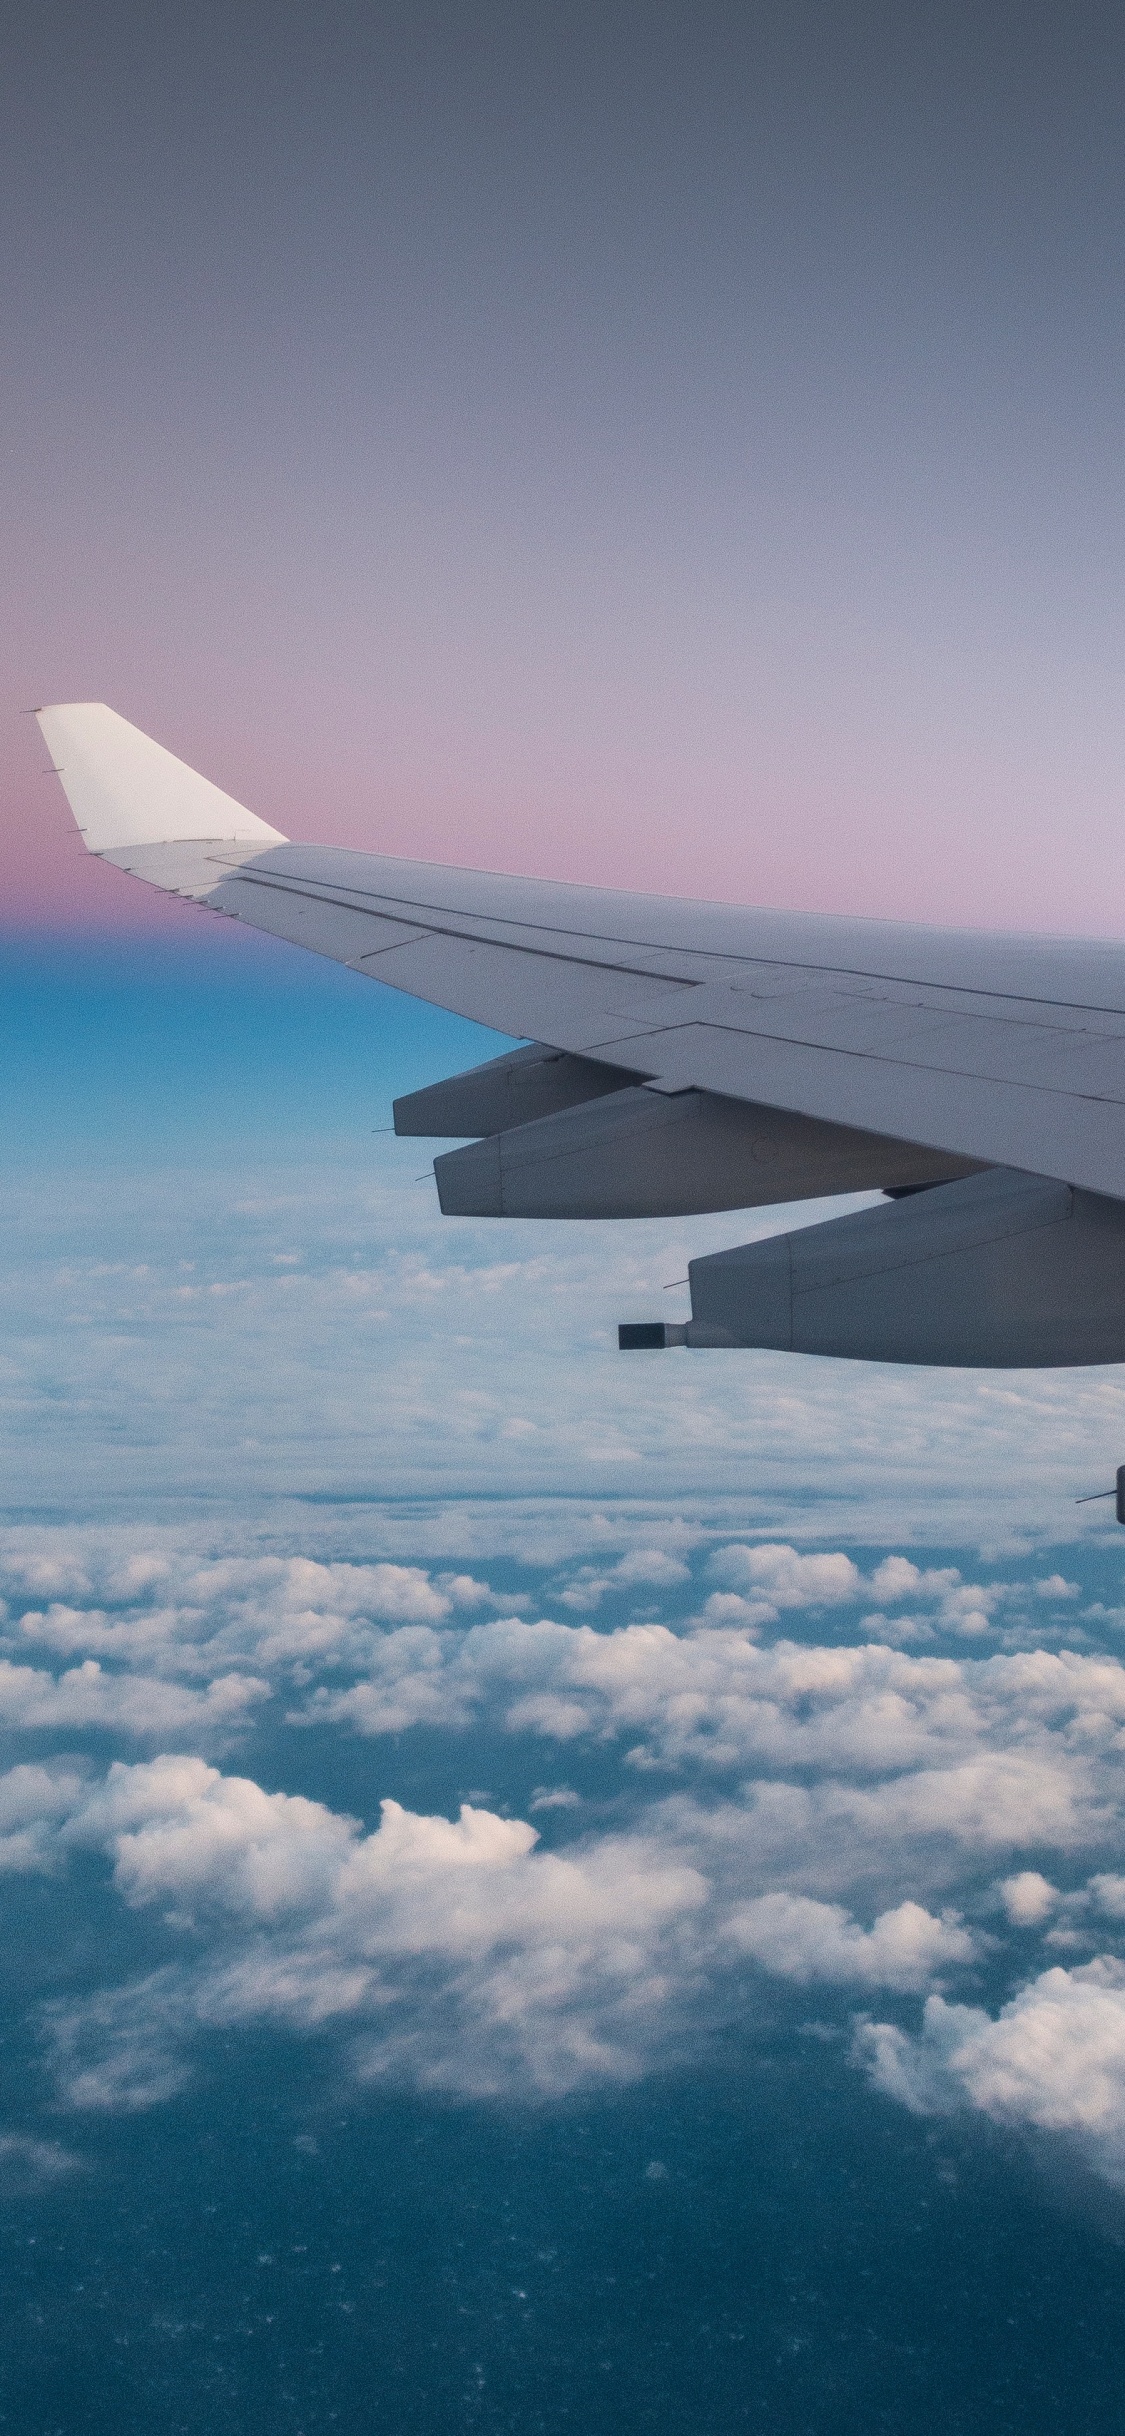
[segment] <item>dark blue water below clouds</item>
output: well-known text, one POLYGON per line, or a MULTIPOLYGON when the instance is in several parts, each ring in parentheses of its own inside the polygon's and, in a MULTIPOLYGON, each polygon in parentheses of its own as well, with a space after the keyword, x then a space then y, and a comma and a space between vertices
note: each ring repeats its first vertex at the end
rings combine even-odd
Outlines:
POLYGON ((113 2436, 206 2429, 220 2436, 368 2436, 369 2431, 613 2432, 779 2428, 794 2436, 834 2431, 1107 2432, 1119 2428, 1125 2206, 996 2134, 916 2123, 869 2099, 836 2044, 791 2033, 705 2074, 603 2100, 530 2113, 396 2100, 359 2104, 279 2042, 217 2048, 193 2098, 98 2133, 82 2172, 43 2192, 8 2188, 2 2204, 5 2310, 0 2425, 39 2436, 113 2436))

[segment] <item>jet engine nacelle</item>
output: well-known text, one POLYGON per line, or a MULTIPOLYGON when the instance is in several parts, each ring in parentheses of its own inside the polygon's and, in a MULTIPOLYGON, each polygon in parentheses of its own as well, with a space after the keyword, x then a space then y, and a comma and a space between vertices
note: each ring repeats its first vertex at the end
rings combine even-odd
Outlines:
POLYGON ((493 1136, 592 1102, 636 1083, 632 1073, 613 1065, 531 1044, 459 1075, 396 1099, 393 1103, 394 1131, 401 1136, 493 1136))
MULTIPOLYGON (((692 1345, 769 1348, 880 1361, 947 1366, 1040 1367, 1125 1360, 1125 1206, 1098 1195, 1006 1169, 993 1169, 852 1215, 696 1260, 690 1264, 692 1321, 681 1328, 664 1327, 663 1341, 692 1345)), ((657 1323, 647 1332, 623 1332, 623 1342, 652 1342, 657 1323)))
MULTIPOLYGON (((937 1151, 694 1089, 668 1093, 642 1085, 623 1087, 620 1069, 603 1069, 602 1092, 439 1156, 433 1164, 441 1208, 446 1215, 575 1218, 613 1218, 681 1215, 757 1206, 881 1187, 905 1189, 967 1173, 974 1163, 937 1151)), ((421 1102, 426 1123, 497 1106, 497 1092, 513 1087, 500 1073, 507 1063, 520 1091, 577 1090, 570 1071, 589 1063, 574 1058, 545 1066, 536 1050, 540 1064, 500 1061, 478 1081, 472 1075, 395 1105, 398 1130, 407 1130, 398 1113, 407 1107, 410 1131, 418 1129, 414 1109, 421 1102)))

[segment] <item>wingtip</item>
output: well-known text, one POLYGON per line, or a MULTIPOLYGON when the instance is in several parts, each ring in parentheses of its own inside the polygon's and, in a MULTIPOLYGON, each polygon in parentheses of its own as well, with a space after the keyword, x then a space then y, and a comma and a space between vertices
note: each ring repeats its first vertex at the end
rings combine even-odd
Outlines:
POLYGON ((268 846, 286 842, 284 836, 102 702, 44 705, 36 715, 74 817, 90 851, 105 853, 140 846, 172 844, 204 838, 268 846))

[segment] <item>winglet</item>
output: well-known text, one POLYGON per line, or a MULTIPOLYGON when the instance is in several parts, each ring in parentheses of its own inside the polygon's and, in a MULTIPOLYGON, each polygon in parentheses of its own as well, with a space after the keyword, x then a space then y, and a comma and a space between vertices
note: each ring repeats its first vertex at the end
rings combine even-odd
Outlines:
POLYGON ((284 835, 254 815, 101 702, 42 707, 35 713, 75 819, 90 852, 110 854, 133 847, 205 840, 250 842, 261 850, 287 842, 284 835))

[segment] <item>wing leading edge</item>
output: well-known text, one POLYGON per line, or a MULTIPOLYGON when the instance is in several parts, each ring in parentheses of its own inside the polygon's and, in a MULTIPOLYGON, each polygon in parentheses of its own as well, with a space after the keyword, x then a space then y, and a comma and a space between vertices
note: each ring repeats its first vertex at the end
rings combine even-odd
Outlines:
MULTIPOLYGON (((876 1187, 901 1195, 929 1186, 964 1195, 978 1169, 1007 1168, 1117 1203, 1125 1200, 1125 950, 1117 945, 957 932, 677 900, 482 873, 291 842, 102 705, 65 705, 37 715, 88 848, 133 875, 536 1045, 398 1106, 399 1130, 477 1135, 477 1142, 436 1162, 442 1207, 472 1215, 629 1215, 749 1206, 876 1187)), ((910 1203, 874 1212, 905 1248, 910 1203)), ((1031 1360, 1123 1358, 1116 1352, 1032 1353, 1031 1360)), ((1105 1243, 1099 1234, 1100 1298, 1105 1301, 1105 1243)))

